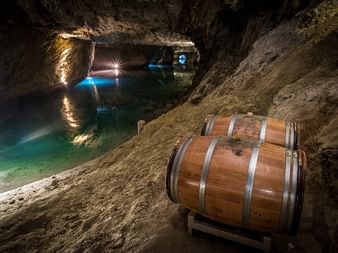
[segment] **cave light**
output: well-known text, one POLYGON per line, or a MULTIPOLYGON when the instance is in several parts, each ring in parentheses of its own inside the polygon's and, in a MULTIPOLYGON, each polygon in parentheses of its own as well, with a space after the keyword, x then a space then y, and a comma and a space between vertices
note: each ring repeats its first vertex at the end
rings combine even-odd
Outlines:
POLYGON ((112 59, 111 64, 112 69, 117 70, 121 70, 123 67, 123 62, 119 59, 117 58, 113 58, 115 59, 112 59))
POLYGON ((71 54, 71 49, 69 48, 67 49, 66 49, 61 53, 59 62, 57 65, 57 70, 59 74, 60 78, 60 82, 64 84, 65 85, 67 85, 67 73, 69 72, 68 59, 71 54))
POLYGON ((122 67, 123 65, 121 60, 119 59, 113 59, 112 62, 112 66, 113 74, 114 74, 116 78, 120 75, 123 70, 122 67))
POLYGON ((183 65, 186 64, 187 58, 188 57, 184 54, 180 54, 178 58, 179 63, 183 65))

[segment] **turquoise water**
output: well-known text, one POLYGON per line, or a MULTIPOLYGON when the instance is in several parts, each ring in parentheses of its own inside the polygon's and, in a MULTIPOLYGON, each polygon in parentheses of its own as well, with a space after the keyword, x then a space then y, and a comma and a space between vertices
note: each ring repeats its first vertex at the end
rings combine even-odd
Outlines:
POLYGON ((148 121, 158 116, 172 107, 190 86, 193 75, 192 71, 181 69, 151 67, 143 70, 127 72, 112 70, 96 72, 75 86, 66 88, 42 97, 24 98, 13 101, 1 107, 0 112, 0 192, 11 189, 73 167, 99 156, 127 140, 137 133, 137 121, 141 119, 148 121))

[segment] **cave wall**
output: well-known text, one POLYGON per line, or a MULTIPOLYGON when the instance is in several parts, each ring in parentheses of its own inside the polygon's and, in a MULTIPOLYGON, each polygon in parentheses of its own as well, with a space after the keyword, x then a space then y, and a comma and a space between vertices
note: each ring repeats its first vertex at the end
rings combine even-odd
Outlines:
POLYGON ((67 40, 38 31, 32 31, 24 29, 20 29, 12 33, 8 33, 0 39, 1 47, 0 52, 1 56, 0 67, 0 101, 27 94, 38 92, 45 92, 49 91, 53 88, 68 84, 71 84, 86 77, 90 67, 93 49, 91 42, 87 41, 68 39, 67 40))
POLYGON ((306 5, 304 0, 291 1, 287 0, 253 2, 248 0, 238 1, 179 1, 175 0, 143 1, 136 0, 124 1, 113 1, 101 0, 95 1, 27 0, 7 1, 0 11, 1 17, 5 22, 0 30, 0 42, 7 47, 1 47, 4 56, 0 61, 3 71, 0 90, 2 94, 6 91, 6 96, 14 96, 36 92, 46 91, 52 87, 56 87, 65 82, 72 83, 86 76, 92 61, 93 48, 90 42, 116 44, 120 43, 129 44, 145 44, 151 46, 186 46, 190 35, 200 52, 200 66, 191 91, 198 85, 191 100, 196 103, 220 83, 214 82, 214 86, 207 86, 199 85, 201 80, 216 59, 223 59, 219 66, 212 66, 219 69, 217 74, 223 77, 232 72, 247 53, 256 39, 286 17, 292 16, 306 5), (67 70, 59 70, 67 66, 67 70))
POLYGON ((12 98, 33 93, 47 92, 54 88, 68 84, 71 84, 84 78, 87 74, 92 63, 94 48, 90 41, 75 39, 71 38, 65 39, 48 30, 29 26, 24 18, 25 14, 17 7, 13 1, 5 1, 6 3, 0 11, 0 20, 1 18, 0 33, 0 102, 3 102, 12 98))
POLYGON ((48 29, 57 31, 87 39, 97 42, 103 42, 108 41, 112 43, 122 42, 132 44, 142 43, 163 45, 184 39, 183 35, 176 33, 176 29, 178 17, 182 10, 182 1, 176 0, 158 0, 154 1, 138 0, 96 0, 98 1, 84 0, 67 1, 59 0, 17 0, 18 5, 26 14, 28 22, 33 26, 48 27, 48 29))
POLYGON ((211 4, 207 1, 197 1, 196 5, 190 5, 190 1, 185 1, 185 7, 186 11, 180 17, 181 26, 185 33, 190 36, 195 43, 201 55, 199 70, 194 80, 194 86, 192 87, 190 99, 192 103, 197 103, 205 96, 218 86, 221 85, 221 81, 234 71, 240 62, 245 58, 257 39, 308 6, 309 1, 300 0, 292 1, 287 0, 269 1, 253 1, 245 0, 243 1, 215 1, 211 4), (210 84, 206 86, 201 81, 212 67, 216 71, 214 76, 215 80, 210 84))

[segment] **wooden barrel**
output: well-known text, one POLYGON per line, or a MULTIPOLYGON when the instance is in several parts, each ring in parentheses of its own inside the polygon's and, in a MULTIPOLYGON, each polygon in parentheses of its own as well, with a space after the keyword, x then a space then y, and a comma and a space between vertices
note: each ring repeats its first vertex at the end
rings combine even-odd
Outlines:
POLYGON ((299 127, 297 123, 271 118, 253 115, 235 114, 229 117, 218 115, 208 115, 202 128, 201 135, 204 136, 225 136, 237 138, 242 138, 252 140, 256 140, 261 142, 265 142, 285 147, 290 149, 297 150, 299 142, 299 127))
POLYGON ((260 231, 295 234, 298 229, 303 201, 306 161, 305 153, 301 151, 295 151, 271 144, 246 141, 235 141, 231 138, 198 136, 183 138, 175 145, 167 165, 166 188, 168 196, 171 200, 214 220, 233 226, 260 231))

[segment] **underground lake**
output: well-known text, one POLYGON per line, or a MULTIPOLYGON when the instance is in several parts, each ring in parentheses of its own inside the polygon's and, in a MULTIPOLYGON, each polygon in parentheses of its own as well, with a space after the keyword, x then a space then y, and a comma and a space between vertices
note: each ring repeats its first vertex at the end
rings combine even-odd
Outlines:
POLYGON ((0 193, 71 168, 102 155, 109 150, 121 144, 133 136, 137 134, 137 120, 144 120, 148 122, 172 108, 187 90, 191 84, 194 71, 183 66, 151 66, 138 70, 123 71, 115 69, 93 72, 84 80, 73 86, 58 90, 43 96, 17 99, 7 103, 0 110, 1 115, 0 128, 0 193))

